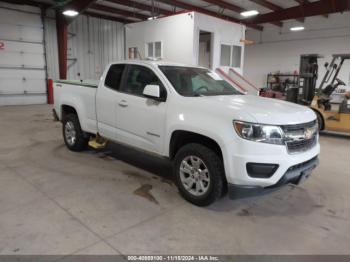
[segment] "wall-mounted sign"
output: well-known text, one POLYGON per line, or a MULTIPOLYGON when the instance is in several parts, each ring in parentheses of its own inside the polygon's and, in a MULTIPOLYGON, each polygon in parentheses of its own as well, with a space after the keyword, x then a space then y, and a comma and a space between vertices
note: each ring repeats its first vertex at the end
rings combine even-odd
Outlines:
POLYGON ((0 50, 4 50, 5 48, 5 43, 0 41, 0 50))

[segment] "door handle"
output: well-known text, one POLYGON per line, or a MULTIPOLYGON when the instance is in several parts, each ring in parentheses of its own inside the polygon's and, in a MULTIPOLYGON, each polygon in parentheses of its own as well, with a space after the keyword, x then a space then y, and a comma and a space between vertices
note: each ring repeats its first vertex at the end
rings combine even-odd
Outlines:
POLYGON ((122 100, 117 104, 121 107, 127 107, 128 105, 127 101, 123 100, 122 100))

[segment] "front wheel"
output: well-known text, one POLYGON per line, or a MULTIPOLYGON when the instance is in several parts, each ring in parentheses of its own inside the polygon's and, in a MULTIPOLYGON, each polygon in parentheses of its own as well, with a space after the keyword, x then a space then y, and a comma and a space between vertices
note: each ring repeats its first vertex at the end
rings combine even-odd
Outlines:
POLYGON ((73 151, 77 152, 82 151, 87 147, 89 139, 89 136, 87 135, 82 131, 78 117, 76 114, 70 114, 66 116, 65 116, 63 120, 63 133, 64 141, 67 147, 72 151, 73 151))
POLYGON ((219 156, 212 150, 200 144, 191 143, 186 145, 179 150, 175 157, 174 166, 174 173, 180 194, 188 201, 199 206, 206 206, 211 204, 220 198, 225 190, 225 177, 223 163, 219 156))

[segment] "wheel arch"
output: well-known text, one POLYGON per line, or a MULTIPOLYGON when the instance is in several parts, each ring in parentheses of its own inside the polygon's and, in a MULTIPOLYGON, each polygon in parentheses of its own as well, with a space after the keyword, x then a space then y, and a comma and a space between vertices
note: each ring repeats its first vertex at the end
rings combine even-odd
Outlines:
POLYGON ((65 116, 69 114, 75 114, 79 117, 78 113, 74 106, 67 104, 62 104, 61 107, 61 122, 65 116))
POLYGON ((180 148, 185 145, 191 143, 197 143, 206 146, 211 149, 218 154, 218 155, 223 161, 223 154, 222 149, 219 143, 214 139, 205 135, 196 132, 185 130, 174 130, 171 134, 169 148, 169 159, 173 159, 180 148))
POLYGON ((87 130, 87 126, 86 119, 84 119, 85 112, 85 108, 84 108, 82 103, 80 103, 80 100, 76 101, 73 101, 67 100, 61 103, 60 111, 60 120, 63 121, 64 116, 71 113, 77 115, 82 130, 87 130))
MULTIPOLYGON (((317 117, 317 120, 319 120, 319 117, 322 121, 321 126, 320 125, 319 130, 321 130, 321 131, 325 129, 325 120, 321 112, 318 110, 314 108, 311 108, 315 113, 317 117)), ((321 124, 319 123, 318 123, 319 125, 321 124)))

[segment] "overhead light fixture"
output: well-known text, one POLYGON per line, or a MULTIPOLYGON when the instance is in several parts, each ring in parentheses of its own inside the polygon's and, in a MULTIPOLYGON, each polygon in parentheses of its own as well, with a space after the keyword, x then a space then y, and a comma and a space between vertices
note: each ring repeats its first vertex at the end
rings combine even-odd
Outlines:
POLYGON ((241 15, 241 16, 245 17, 249 17, 254 16, 259 14, 260 13, 256 10, 247 10, 249 11, 245 11, 240 13, 241 15))
POLYGON ((304 26, 297 26, 290 28, 290 31, 301 31, 305 29, 304 26))
POLYGON ((154 17, 148 17, 147 20, 154 20, 158 18, 157 16, 152 16, 154 17))
POLYGON ((73 10, 65 10, 63 13, 64 15, 72 17, 77 16, 79 13, 77 11, 73 10))

